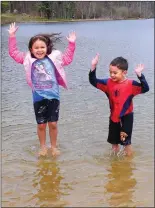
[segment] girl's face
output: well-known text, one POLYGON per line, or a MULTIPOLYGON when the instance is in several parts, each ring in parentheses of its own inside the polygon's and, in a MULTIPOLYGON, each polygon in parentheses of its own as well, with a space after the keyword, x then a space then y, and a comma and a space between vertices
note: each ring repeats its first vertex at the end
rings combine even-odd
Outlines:
POLYGON ((37 39, 39 40, 36 40, 33 44, 31 49, 31 53, 35 56, 36 59, 42 59, 46 56, 47 52, 47 46, 45 42, 41 40, 37 39))
POLYGON ((124 71, 120 69, 116 66, 114 66, 110 65, 110 69, 109 70, 111 79, 116 82, 120 82, 124 80, 125 78, 125 74, 126 76, 127 72, 125 69, 124 71))

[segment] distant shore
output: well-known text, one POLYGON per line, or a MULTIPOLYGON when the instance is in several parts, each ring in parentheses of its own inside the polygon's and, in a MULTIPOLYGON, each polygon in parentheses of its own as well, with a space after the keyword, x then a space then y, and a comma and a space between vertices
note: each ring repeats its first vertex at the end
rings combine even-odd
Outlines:
POLYGON ((38 17, 34 17, 27 15, 21 15, 15 14, 17 15, 11 14, 1 14, 1 25, 9 24, 13 22, 24 23, 56 23, 57 21, 57 23, 61 22, 59 23, 66 22, 77 22, 94 21, 106 21, 123 20, 131 20, 144 19, 142 18, 127 18, 129 19, 123 18, 119 18, 115 19, 109 18, 103 18, 87 19, 50 19, 50 20, 43 18, 38 17))

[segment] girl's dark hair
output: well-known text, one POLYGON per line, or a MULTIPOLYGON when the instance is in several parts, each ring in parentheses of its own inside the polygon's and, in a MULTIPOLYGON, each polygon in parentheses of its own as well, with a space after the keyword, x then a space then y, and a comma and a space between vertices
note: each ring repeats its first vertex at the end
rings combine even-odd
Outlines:
MULTIPOLYGON (((38 40, 40 40, 44 42, 45 42, 45 43, 47 47, 47 55, 49 55, 52 51, 54 48, 54 43, 55 43, 60 40, 61 37, 60 36, 61 33, 53 33, 51 34, 39 34, 32 37, 29 42, 28 47, 30 51, 31 52, 32 47, 34 43, 38 40)), ((31 56, 33 57, 35 56, 31 53, 31 56)))
POLYGON ((122 57, 118 57, 114 59, 113 59, 110 64, 110 65, 115 66, 117 66, 119 69, 124 70, 128 70, 128 64, 127 60, 122 57))

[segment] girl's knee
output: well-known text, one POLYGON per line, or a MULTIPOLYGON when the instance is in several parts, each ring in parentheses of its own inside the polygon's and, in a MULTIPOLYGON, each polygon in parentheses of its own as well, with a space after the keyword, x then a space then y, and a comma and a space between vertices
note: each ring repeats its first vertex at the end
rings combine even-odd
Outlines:
POLYGON ((38 130, 43 131, 47 130, 46 129, 46 124, 38 124, 38 130))
POLYGON ((53 130, 57 129, 57 122, 49 122, 48 124, 50 129, 54 129, 53 130))

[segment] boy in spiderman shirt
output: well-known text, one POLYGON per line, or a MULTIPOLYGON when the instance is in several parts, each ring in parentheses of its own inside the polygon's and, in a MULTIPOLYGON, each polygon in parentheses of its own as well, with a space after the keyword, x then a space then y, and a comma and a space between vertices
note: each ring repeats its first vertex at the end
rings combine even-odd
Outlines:
POLYGON ((89 75, 89 80, 92 85, 106 94, 109 100, 110 110, 109 128, 109 132, 107 141, 112 144, 113 151, 118 152, 119 150, 119 144, 124 146, 124 150, 127 156, 132 156, 131 139, 133 124, 133 103, 132 101, 133 97, 139 94, 144 93, 149 91, 149 87, 147 82, 142 72, 144 67, 141 63, 135 68, 135 72, 140 82, 140 83, 134 80, 127 79, 126 76, 128 68, 128 64, 127 60, 122 57, 118 57, 111 61, 110 66, 109 65, 110 78, 104 79, 96 79, 96 67, 98 63, 99 57, 99 53, 92 59, 91 68, 89 75))

